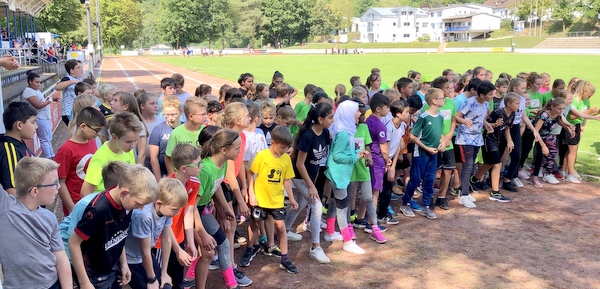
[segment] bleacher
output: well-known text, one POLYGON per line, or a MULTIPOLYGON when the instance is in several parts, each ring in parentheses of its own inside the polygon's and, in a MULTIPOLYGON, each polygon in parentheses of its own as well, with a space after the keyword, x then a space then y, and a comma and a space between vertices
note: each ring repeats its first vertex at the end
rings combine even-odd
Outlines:
POLYGON ((64 68, 64 60, 57 63, 45 63, 38 66, 27 66, 16 70, 10 71, 4 70, 1 75, 2 83, 2 92, 4 107, 6 108, 10 102, 17 101, 23 101, 21 95, 24 89, 28 86, 27 79, 27 72, 31 70, 39 75, 41 79, 41 84, 40 91, 44 91, 65 76, 66 72, 64 68))
POLYGON ((560 48, 567 49, 571 48, 576 49, 585 49, 600 48, 600 37, 549 37, 534 47, 535 48, 560 48))

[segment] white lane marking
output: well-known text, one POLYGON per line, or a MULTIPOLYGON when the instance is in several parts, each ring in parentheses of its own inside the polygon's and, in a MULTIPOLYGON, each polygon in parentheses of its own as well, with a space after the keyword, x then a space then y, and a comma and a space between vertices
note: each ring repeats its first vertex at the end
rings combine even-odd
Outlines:
POLYGON ((126 60, 128 61, 145 71, 157 78, 158 80, 162 80, 163 78, 153 73, 145 68, 134 62, 129 59, 126 60))
MULTIPOLYGON (((176 73, 178 72, 162 67, 155 64, 141 59, 137 59, 137 60, 159 68, 170 72, 172 73, 176 73)), ((199 84, 206 84, 206 82, 203 82, 194 78, 187 76, 184 77, 187 79, 189 79, 199 84)), ((214 84, 209 84, 212 88, 219 89, 220 89, 220 86, 212 85, 214 84)))
POLYGON ((115 61, 120 68, 123 72, 128 80, 131 82, 135 89, 136 90, 140 89, 139 88, 139 87, 135 82, 129 75, 127 72, 116 58, 115 61))

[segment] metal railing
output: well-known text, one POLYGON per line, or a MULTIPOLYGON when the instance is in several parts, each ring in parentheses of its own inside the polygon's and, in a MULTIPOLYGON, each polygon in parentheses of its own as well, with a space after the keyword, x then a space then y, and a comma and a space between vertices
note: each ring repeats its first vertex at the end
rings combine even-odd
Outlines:
POLYGON ((574 32, 565 32, 564 36, 567 37, 596 37, 600 36, 598 32, 599 31, 578 31, 574 32))

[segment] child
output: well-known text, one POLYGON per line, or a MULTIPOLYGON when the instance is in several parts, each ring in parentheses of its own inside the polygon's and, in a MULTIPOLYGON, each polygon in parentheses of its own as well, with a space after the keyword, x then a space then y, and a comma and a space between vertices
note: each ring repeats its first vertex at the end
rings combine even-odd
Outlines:
POLYGON ((297 124, 298 122, 296 115, 292 107, 287 103, 284 102, 277 105, 277 116, 275 120, 275 125, 282 125, 290 128, 293 138, 297 134, 298 128, 297 124))
POLYGON ((188 200, 186 189, 180 181, 172 178, 164 178, 158 184, 159 188, 159 192, 157 200, 144 206, 138 210, 134 210, 131 216, 131 225, 128 231, 128 236, 125 243, 125 249, 127 260, 127 264, 131 272, 131 279, 129 286, 133 289, 143 289, 151 287, 158 287, 162 288, 165 284, 172 284, 171 276, 167 274, 169 259, 169 254, 164 254, 160 255, 156 250, 152 249, 160 237, 163 245, 170 247, 172 238, 174 237, 171 227, 173 223, 173 217, 179 213, 180 209, 185 205, 188 200))
POLYGON ((79 96, 85 94, 94 95, 94 90, 90 84, 84 82, 80 82, 76 84, 74 90, 76 96, 79 96))
POLYGON ((68 131, 72 136, 76 130, 77 123, 73 120, 77 119, 79 112, 85 108, 90 107, 99 110, 97 98, 92 95, 87 94, 77 96, 77 97, 73 103, 73 113, 72 118, 68 126, 68 131))
MULTIPOLYGON (((250 168, 251 171, 256 174, 256 178, 251 178, 249 182, 249 202, 252 207, 252 219, 248 231, 249 238, 248 243, 252 246, 256 240, 258 229, 258 221, 264 220, 268 218, 274 219, 274 223, 279 233, 278 237, 280 241, 281 257, 280 268, 285 270, 290 273, 298 273, 298 269, 291 261, 288 257, 287 231, 285 226, 284 189, 289 192, 292 192, 292 184, 291 180, 294 176, 294 172, 290 156, 286 153, 293 142, 292 135, 288 128, 282 126, 278 126, 272 130, 272 143, 270 148, 262 151, 257 154, 250 168)), ((298 205, 291 193, 288 196, 290 206, 292 210, 298 210, 298 205)), ((246 254, 252 255, 255 247, 248 247, 246 254)), ((269 249, 275 247, 274 243, 270 242, 268 244, 269 249)))
POLYGON ((243 160, 246 168, 248 170, 254 159, 257 153, 267 148, 268 148, 265 138, 264 132, 261 129, 257 128, 257 123, 258 125, 260 115, 259 106, 253 103, 250 103, 245 105, 248 110, 250 121, 248 126, 243 130, 246 137, 246 143, 244 151, 244 156, 243 160))
POLYGON ((369 156, 369 152, 365 150, 359 151, 355 150, 355 143, 354 136, 356 132, 356 126, 361 114, 358 103, 353 101, 344 101, 338 107, 334 115, 334 121, 332 128, 333 142, 331 146, 327 162, 327 169, 325 172, 327 179, 333 183, 333 196, 335 197, 330 199, 327 222, 327 233, 333 233, 336 220, 341 232, 344 243, 343 250, 356 254, 365 254, 365 251, 356 244, 353 240, 353 226, 348 224, 348 209, 350 202, 347 189, 349 184, 354 164, 358 161, 369 156), (331 214, 335 210, 335 217, 331 214))
POLYGON ((223 111, 223 107, 221 103, 215 100, 214 100, 207 102, 207 114, 206 125, 217 125, 218 117, 223 111))
MULTIPOLYGON (((539 91, 539 89, 542 83, 542 77, 535 72, 531 72, 527 79, 527 92, 530 96, 530 102, 527 108, 529 109, 529 113, 527 114, 529 121, 533 123, 537 114, 544 104, 544 98, 539 91)), ((539 136, 536 138, 530 128, 525 128, 525 130, 522 134, 521 138, 522 146, 522 153, 519 162, 519 169, 518 177, 515 181, 516 186, 521 187, 523 186, 518 178, 526 179, 529 177, 529 173, 524 167, 525 162, 529 155, 534 143, 535 138, 535 142, 539 141, 539 136)))
POLYGON ((30 71, 27 74, 28 87, 23 92, 22 97, 28 101, 37 111, 36 120, 38 127, 36 131, 40 141, 42 152, 45 157, 50 159, 54 158, 54 153, 51 142, 52 138, 52 126, 49 105, 55 100, 59 100, 51 97, 45 97, 40 90, 41 80, 39 75, 30 71))
POLYGON ((267 102, 269 99, 269 88, 267 84, 264 83, 260 83, 256 85, 256 88, 254 94, 252 98, 252 101, 260 106, 263 102, 267 102))
POLYGON ((0 184, 9 194, 13 195, 16 193, 15 176, 14 171, 19 160, 26 156, 34 156, 33 152, 31 152, 24 142, 24 140, 33 140, 37 128, 36 119, 37 112, 32 106, 25 102, 11 102, 3 113, 3 121, 6 129, 6 133, 0 136, 0 166, 2 169, 0 176, 0 184))
POLYGON ((241 87, 239 88, 242 93, 243 97, 246 98, 254 82, 254 78, 252 74, 248 73, 242 73, 238 79, 238 83, 241 87))
POLYGON ((303 101, 299 102, 295 105, 294 110, 297 116, 298 116, 298 120, 302 122, 306 118, 307 114, 308 113, 303 113, 304 109, 310 105, 312 101, 312 98, 315 92, 316 86, 312 84, 307 84, 304 88, 304 97, 303 101))
POLYGON ((68 73, 60 82, 56 84, 55 89, 58 91, 62 91, 62 119, 65 124, 68 125, 72 111, 73 102, 76 97, 74 89, 76 84, 82 81, 83 67, 81 61, 75 59, 71 59, 65 62, 65 69, 68 73))
POLYGON ((539 92, 543 94, 551 90, 550 86, 551 80, 551 78, 549 74, 545 72, 540 74, 542 77, 542 83, 540 87, 539 92))
POLYGON ((346 87, 342 84, 337 84, 334 89, 334 92, 335 96, 334 101, 335 101, 339 100, 342 96, 346 95, 346 87))
MULTIPOLYGON (((116 93, 113 97, 113 102, 111 103, 112 109, 115 113, 120 112, 126 111, 134 114, 141 123, 142 123, 143 129, 140 134, 140 136, 136 146, 136 163, 144 165, 145 161, 147 148, 148 130, 143 122, 143 118, 140 111, 139 104, 135 96, 127 92, 121 91, 116 93)), ((138 95, 146 93, 144 92, 138 95)))
POLYGON ((181 74, 175 73, 170 77, 175 82, 174 89, 175 90, 174 95, 179 99, 181 103, 185 103, 186 100, 191 97, 191 95, 183 90, 185 82, 185 79, 181 74))
POLYGON ((487 79, 487 72, 485 68, 481 66, 478 66, 474 68, 472 72, 472 76, 473 78, 477 78, 482 81, 488 80, 487 79))
MULTIPOLYGON (((148 151, 149 151, 149 147, 148 140, 154 129, 157 125, 164 122, 165 118, 162 116, 156 116, 158 109, 158 97, 152 93, 146 92, 136 97, 139 108, 141 119, 146 127, 146 147, 144 151, 145 155, 144 164, 147 168, 151 169, 150 158, 148 151)), ((138 154, 140 153, 138 149, 138 154)))
POLYGON ((171 155, 172 151, 177 144, 182 143, 197 145, 198 136, 204 125, 207 114, 206 110, 207 104, 205 100, 196 97, 187 99, 183 108, 187 121, 185 124, 177 127, 171 132, 167 145, 165 153, 165 165, 169 174, 174 173, 174 168, 171 159, 171 155))
POLYGON ((101 103, 99 107, 101 111, 107 120, 113 115, 110 104, 112 102, 113 96, 117 91, 117 89, 114 85, 108 84, 100 84, 99 89, 98 88, 100 101, 101 103))
MULTIPOLYGON (((563 79, 555 79, 552 86, 551 90, 548 91, 542 94, 542 95, 544 102, 544 107, 547 103, 547 102, 554 98, 559 97, 560 93, 565 90, 565 83, 563 79)), ((560 126, 556 127, 560 129, 560 126)))
POLYGON ((261 104, 261 114, 262 118, 261 123, 258 127, 264 132, 266 140, 267 146, 270 146, 271 136, 271 132, 275 126, 276 108, 274 104, 270 101, 266 101, 261 104))
POLYGON ((354 87, 362 85, 362 83, 360 77, 361 76, 352 76, 350 79, 350 83, 352 88, 354 88, 354 87))
POLYGON ((94 192, 103 191, 108 188, 103 187, 101 172, 103 166, 107 163, 114 160, 121 161, 130 164, 135 164, 135 157, 132 150, 135 147, 141 133, 144 128, 143 125, 135 115, 129 112, 121 112, 115 114, 108 124, 111 135, 111 139, 103 144, 94 154, 89 162, 85 178, 80 191, 81 196, 84 197, 94 192))
POLYGON ((97 195, 91 202, 85 210, 82 218, 78 223, 68 242, 68 246, 76 274, 81 288, 111 288, 117 277, 117 272, 114 268, 119 260, 121 277, 119 282, 121 286, 128 283, 131 277, 126 258, 124 247, 128 229, 131 221, 131 214, 133 209, 140 209, 144 206, 156 200, 159 194, 158 184, 149 170, 139 165, 130 165, 120 179, 117 186, 97 195))
MULTIPOLYGON (((162 115, 162 111, 161 110, 162 106, 162 102, 166 96, 176 96, 176 84, 174 79, 170 78, 166 77, 168 78, 163 78, 160 82, 161 92, 161 96, 159 97, 158 104, 159 110, 156 115, 162 115)), ((184 107, 180 107, 181 110, 184 107)))
POLYGON ((366 90, 360 86, 356 86, 352 88, 351 93, 351 97, 354 98, 360 99, 361 103, 363 103, 365 107, 365 111, 369 109, 368 106, 367 95, 367 90, 366 90))
POLYGON ((58 150, 54 161, 60 164, 58 171, 58 175, 61 186, 59 189, 59 196, 62 202, 64 216, 68 216, 73 209, 74 205, 81 199, 80 191, 85 177, 82 173, 89 159, 98 149, 94 140, 98 135, 106 126, 106 121, 102 113, 94 108, 90 107, 86 107, 78 113, 77 117, 73 123, 76 124, 75 131, 72 137, 65 142, 58 150))
MULTIPOLYGON (((383 189, 383 180, 386 169, 390 169, 391 163, 389 156, 389 150, 386 133, 387 131, 385 124, 380 119, 388 115, 390 102, 388 98, 381 94, 377 93, 371 96, 370 105, 372 113, 366 120, 365 123, 369 129, 372 141, 370 148, 370 152, 372 157, 373 163, 370 170, 371 179, 371 183, 373 191, 373 201, 377 204, 380 191, 383 189)), ((400 222, 388 212, 386 205, 385 209, 379 208, 378 215, 379 222, 386 224, 390 224, 394 225, 400 222)))
POLYGON ((198 176, 201 184, 197 206, 203 229, 197 229, 196 238, 202 240, 201 244, 203 249, 201 259, 197 263, 195 268, 196 288, 205 288, 209 265, 215 253, 219 255, 218 261, 227 288, 237 288, 238 284, 242 286, 248 286, 253 282, 241 272, 234 268, 231 252, 230 242, 213 215, 213 208, 219 207, 227 221, 235 221, 235 215, 233 210, 229 205, 224 195, 221 185, 228 169, 228 162, 236 159, 240 151, 242 141, 239 133, 229 129, 220 129, 213 138, 202 145, 201 160, 201 170, 198 176))
POLYGON ((372 98, 376 93, 380 93, 384 92, 381 89, 381 76, 377 73, 373 73, 367 78, 366 83, 366 85, 369 90, 368 91, 368 99, 370 103, 371 96, 372 98))
POLYGON ((507 93, 509 81, 505 78, 498 78, 495 83, 496 88, 496 92, 494 95, 493 100, 490 104, 490 111, 494 111, 498 109, 503 99, 505 94, 507 93))
POLYGON ((58 164, 51 160, 31 157, 25 157, 17 165, 14 172, 17 181, 14 196, 10 195, 0 187, 0 222, 3 232, 0 236, 0 262, 3 266, 4 285, 6 289, 21 288, 73 288, 73 283, 70 265, 65 250, 62 245, 55 215, 41 206, 49 205, 53 203, 59 187, 57 168, 58 164))
POLYGON ((433 220, 438 217, 431 209, 433 194, 433 185, 437 168, 437 155, 438 151, 443 152, 448 145, 445 141, 445 137, 441 137, 444 119, 438 112, 439 108, 443 107, 444 97, 444 92, 440 89, 432 88, 427 91, 425 96, 426 102, 430 107, 421 114, 412 129, 410 139, 419 147, 415 149, 410 173, 411 177, 406 187, 402 200, 402 205, 400 209, 404 215, 414 217, 410 202, 417 187, 422 181, 423 201, 423 206, 421 215, 433 220))
POLYGON ((275 92, 275 97, 273 101, 274 104, 277 105, 281 103, 285 103, 289 104, 290 99, 291 99, 290 95, 291 95, 292 88, 289 84, 285 83, 281 83, 274 88, 275 92))
POLYGON ((291 227, 302 210, 309 204, 311 235, 312 246, 309 251, 309 257, 322 264, 329 263, 330 259, 325 254, 320 245, 320 222, 322 214, 322 206, 317 189, 314 184, 318 175, 320 164, 323 158, 326 158, 329 147, 331 141, 331 137, 328 129, 333 122, 333 108, 328 104, 318 104, 310 110, 308 117, 300 128, 298 134, 294 147, 294 171, 295 177, 291 180, 296 188, 294 198, 298 203, 298 210, 288 210, 285 220, 286 229, 288 237, 296 235, 300 237, 295 239, 302 239, 301 235, 291 232, 291 227))
POLYGON ((165 165, 165 154, 168 141, 172 131, 180 125, 180 100, 174 96, 167 96, 162 103, 162 110, 165 121, 157 125, 150 135, 149 142, 149 148, 150 166, 153 173, 158 181, 169 173, 165 165))
POLYGON ((202 84, 196 88, 195 92, 195 96, 201 98, 205 97, 207 95, 211 94, 212 90, 212 88, 210 85, 206 84, 202 84))
POLYGON ((410 79, 406 77, 401 77, 397 82, 396 86, 398 90, 401 94, 401 98, 406 101, 414 92, 414 88, 413 81, 410 79))
POLYGON ((485 117, 488 115, 489 107, 489 103, 495 91, 495 87, 490 81, 483 81, 476 87, 477 95, 467 99, 458 110, 455 117, 457 125, 457 133, 455 143, 458 147, 460 158, 461 156, 462 170, 460 174, 461 180, 460 204, 468 208, 475 208, 474 199, 469 193, 471 176, 474 170, 474 161, 480 147, 484 145, 482 130, 485 127, 489 131, 493 131, 485 121, 485 117))
MULTIPOLYGON (((272 78, 272 82, 269 86, 269 90, 270 94, 269 93, 269 98, 273 99, 277 98, 276 87, 284 83, 284 77, 282 73, 278 71, 275 71, 273 76, 272 78)), ((289 87, 289 84, 288 86, 290 95, 289 97, 290 99, 295 97, 298 92, 297 88, 289 87)))

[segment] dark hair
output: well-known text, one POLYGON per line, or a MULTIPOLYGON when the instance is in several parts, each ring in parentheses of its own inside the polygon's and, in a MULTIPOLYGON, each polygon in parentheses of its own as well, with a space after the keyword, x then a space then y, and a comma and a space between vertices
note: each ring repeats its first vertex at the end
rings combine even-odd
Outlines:
POLYGON ((453 70, 448 68, 446 69, 444 69, 442 75, 445 76, 446 76, 452 72, 453 72, 453 70))
POLYGON ((8 106, 4 112, 3 116, 3 120, 5 127, 7 131, 13 130, 14 124, 18 121, 24 123, 31 117, 37 115, 37 111, 28 103, 24 102, 11 102, 8 106))
POLYGON ((160 81, 160 85, 161 89, 165 89, 170 86, 174 87, 176 84, 175 80, 172 78, 166 77, 168 78, 164 78, 160 81))
POLYGON ((233 98, 243 98, 243 95, 239 88, 231 88, 226 91, 224 101, 227 102, 231 102, 233 98))
POLYGON ((417 75, 421 75, 422 74, 417 71, 413 71, 410 75, 410 77, 408 78, 413 79, 417 77, 417 75))
POLYGON ((85 78, 82 82, 86 83, 92 86, 95 86, 97 84, 95 80, 96 79, 90 78, 85 78))
POLYGON ((413 80, 407 77, 400 77, 402 78, 398 79, 397 84, 396 83, 397 87, 398 91, 399 91, 403 88, 409 85, 413 85, 413 80))
POLYGON ((200 157, 200 149, 192 144, 184 143, 178 143, 173 149, 171 155, 173 166, 177 171, 183 166, 190 164, 200 157))
POLYGON ((93 87, 89 84, 84 82, 80 82, 75 85, 74 90, 75 94, 78 95, 81 93, 85 92, 85 90, 90 89, 93 87))
POLYGON ((304 88, 304 93, 305 97, 309 95, 308 94, 312 95, 316 92, 315 91, 316 86, 312 84, 307 84, 304 88))
POLYGON ((68 74, 70 74, 71 70, 73 70, 77 65, 78 64, 82 63, 81 61, 74 59, 70 59, 65 62, 65 68, 68 74))
POLYGON ((402 113, 406 107, 409 107, 408 102, 407 102, 403 100, 397 100, 390 104, 390 112, 394 118, 398 113, 402 113))
POLYGON ((325 98, 329 98, 329 97, 326 92, 322 91, 318 91, 314 93, 311 100, 312 104, 317 104, 320 100, 325 98))
POLYGON ((472 77, 472 78, 469 82, 465 87, 464 89, 467 91, 470 91, 472 89, 476 89, 482 82, 483 81, 475 77, 472 77))
POLYGON ((376 79, 381 78, 380 74, 376 73, 373 73, 369 75, 366 81, 366 85, 368 89, 371 89, 372 85, 372 81, 373 83, 376 79))
POLYGON ((178 73, 174 73, 171 77, 173 80, 176 86, 184 86, 185 82, 184 76, 178 73))
POLYGON ((351 97, 347 95, 343 95, 337 99, 336 105, 338 105, 345 101, 350 100, 351 100, 351 97))
POLYGON ((504 78, 508 80, 510 82, 512 80, 512 76, 509 74, 505 72, 501 72, 503 73, 500 73, 498 77, 500 78, 504 78))
MULTIPOLYGON (((231 146, 240 136, 239 132, 229 129, 221 129, 217 127, 217 128, 213 135, 206 135, 207 139, 201 146, 201 157, 204 158, 210 157, 216 154, 223 148, 231 146)), ((209 127, 205 127, 201 133, 201 136, 204 131, 209 127)))
POLYGON ((530 88, 535 84, 536 79, 543 79, 543 77, 536 72, 531 72, 529 75, 528 79, 527 77, 527 87, 530 88))
POLYGON ((476 88, 477 94, 477 96, 483 95, 481 94, 486 95, 490 92, 496 90, 496 88, 494 84, 493 85, 490 81, 484 80, 486 81, 482 81, 476 88))
POLYGON ((553 84, 552 88, 554 89, 562 85, 566 85, 563 79, 555 79, 553 83, 553 84))
POLYGON ((361 80, 359 76, 352 76, 350 79, 350 83, 352 87, 357 86, 355 85, 359 85, 361 84, 361 80))
POLYGON ((195 92, 195 96, 197 97, 201 97, 205 95, 210 94, 212 91, 212 89, 210 85, 206 84, 202 84, 196 88, 195 92))
MULTIPOLYGON (((109 188, 117 186, 120 178, 120 176, 124 175, 130 165, 121 161, 111 161, 105 165, 102 169, 101 173, 104 187, 108 189, 109 188)), ((91 108, 94 110, 96 109, 91 108)))
POLYGON ((283 79, 284 77, 282 73, 278 71, 275 71, 273 75, 271 84, 269 86, 270 89, 273 89, 275 86, 273 82, 273 80, 278 79, 276 78, 281 78, 283 79))
POLYGON ((207 102, 207 109, 206 107, 207 113, 214 113, 223 110, 223 106, 222 105, 219 101, 214 100, 207 102))
POLYGON ((245 82, 248 78, 252 77, 253 79, 253 75, 249 73, 243 73, 243 75, 242 73, 238 79, 238 84, 241 86, 243 82, 245 82))
POLYGON ((410 96, 409 96, 407 100, 407 102, 410 108, 412 108, 416 110, 420 110, 423 106, 423 102, 421 98, 418 94, 414 94, 410 96))
POLYGON ((212 125, 208 125, 202 129, 198 137, 198 146, 203 147, 205 143, 212 139, 215 134, 220 130, 220 127, 212 125))
POLYGON ((546 104, 543 108, 539 110, 536 116, 536 121, 541 117, 542 113, 547 112, 553 108, 554 106, 561 105, 561 104, 564 105, 566 104, 565 98, 561 97, 556 97, 558 98, 553 98, 548 100, 546 104))
POLYGON ((441 76, 434 79, 432 83, 432 87, 435 88, 442 89, 444 84, 448 83, 450 81, 445 77, 441 76))
POLYGON ((478 66, 474 68, 472 72, 472 76, 476 78, 476 77, 479 73, 480 71, 485 70, 486 70, 485 68, 481 66, 478 66))
POLYGON ((372 68, 371 70, 371 74, 380 74, 380 69, 378 68, 372 68))
MULTIPOLYGON (((306 131, 310 129, 313 124, 318 124, 318 118, 324 118, 328 115, 333 112, 333 108, 330 104, 326 103, 320 103, 311 107, 304 122, 301 124, 296 135, 296 138, 294 143, 297 144, 300 138, 306 131)), ((297 156, 297 152, 298 150, 296 145, 294 151, 294 156, 297 156)))
POLYGON ((30 70, 28 71, 27 72, 27 80, 28 84, 33 81, 36 79, 34 78, 40 78, 40 76, 36 73, 31 70, 30 70))
POLYGON ((369 105, 372 111, 374 112, 378 108, 382 108, 385 106, 389 106, 390 102, 389 98, 388 98, 382 94, 378 93, 375 93, 371 98, 369 105))
POLYGON ((79 126, 83 123, 84 123, 90 126, 106 126, 106 123, 107 125, 106 119, 102 113, 98 110, 92 107, 86 107, 80 111, 77 115, 77 117, 74 121, 76 122, 77 126, 79 126))
POLYGON ((292 145, 293 141, 292 135, 289 128, 287 126, 279 125, 278 124, 271 132, 271 141, 280 144, 290 146, 288 145, 292 145))

